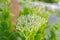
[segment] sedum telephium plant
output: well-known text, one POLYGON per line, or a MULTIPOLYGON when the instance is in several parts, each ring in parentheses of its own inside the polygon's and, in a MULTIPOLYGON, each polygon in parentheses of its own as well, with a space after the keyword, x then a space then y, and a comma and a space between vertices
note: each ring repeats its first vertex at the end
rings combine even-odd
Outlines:
POLYGON ((27 7, 22 8, 24 9, 20 11, 20 15, 18 19, 17 26, 16 24, 16 29, 19 30, 19 33, 22 38, 19 39, 22 40, 43 40, 45 34, 44 29, 45 31, 45 26, 43 26, 47 23, 49 14, 46 12, 45 16, 42 15, 45 13, 41 14, 40 11, 42 8, 44 10, 43 6, 37 6, 39 7, 35 6, 30 8, 26 6, 27 7))
MULTIPOLYGON (((24 2, 25 3, 21 3, 20 6, 21 7, 20 14, 18 18, 18 19, 17 23, 16 28, 19 32, 18 33, 20 34, 20 38, 19 36, 18 40, 60 40, 58 39, 57 39, 57 35, 56 32, 58 28, 59 30, 59 23, 56 23, 54 22, 50 24, 51 20, 52 22, 51 18, 55 19, 55 17, 54 16, 58 13, 54 10, 47 9, 40 5, 36 5, 36 6, 30 3, 28 3, 28 4, 24 2), (50 19, 49 20, 49 18, 50 18, 50 19), (50 21, 50 22, 49 23, 49 21, 50 21)), ((57 16, 58 16, 58 15, 57 14, 57 16)))

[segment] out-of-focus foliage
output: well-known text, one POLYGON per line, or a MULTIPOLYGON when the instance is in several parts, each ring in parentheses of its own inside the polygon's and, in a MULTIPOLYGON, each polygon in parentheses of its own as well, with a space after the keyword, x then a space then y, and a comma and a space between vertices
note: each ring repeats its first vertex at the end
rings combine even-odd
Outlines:
MULTIPOLYGON (((27 2, 25 1, 30 2, 41 2, 52 3, 58 3, 60 1, 58 0, 21 0, 22 1, 24 1, 27 2)), ((20 0, 17 0, 19 1, 20 1, 20 0)))
POLYGON ((10 33, 9 31, 11 26, 10 22, 11 18, 12 17, 10 13, 8 3, 9 5, 9 0, 0 0, 0 40, 17 40, 17 35, 18 37, 17 31, 12 32, 10 33))
MULTIPOLYGON (((44 2, 51 3, 58 3, 58 1, 56 0, 47 0, 44 2)), ((43 1, 44 1, 45 0, 43 0, 43 1)))
POLYGON ((58 1, 54 0, 37 0, 35 1, 40 1, 48 3, 56 3, 58 1))

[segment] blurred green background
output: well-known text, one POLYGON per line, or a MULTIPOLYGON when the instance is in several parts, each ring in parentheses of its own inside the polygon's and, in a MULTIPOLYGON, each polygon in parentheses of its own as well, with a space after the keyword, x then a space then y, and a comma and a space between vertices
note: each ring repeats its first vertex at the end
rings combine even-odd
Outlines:
POLYGON ((20 9, 19 16, 18 16, 16 25, 13 26, 16 26, 16 29, 12 32, 11 33, 7 30, 9 30, 11 25, 10 22, 10 21, 12 17, 11 13, 10 15, 9 7, 10 3, 9 5, 10 1, 11 0, 0 0, 0 40, 60 40, 60 10, 59 12, 60 8, 59 10, 60 6, 58 4, 60 0, 17 0, 20 6, 20 9), (42 4, 39 3, 42 2, 42 4), (50 6, 47 6, 48 5, 50 6))

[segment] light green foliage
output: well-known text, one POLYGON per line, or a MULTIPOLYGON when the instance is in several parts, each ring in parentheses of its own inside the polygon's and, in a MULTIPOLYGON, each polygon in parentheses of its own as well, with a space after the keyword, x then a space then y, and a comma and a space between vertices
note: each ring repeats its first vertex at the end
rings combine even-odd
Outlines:
MULTIPOLYGON (((20 40, 57 40, 57 38, 56 29, 57 31, 59 27, 59 23, 53 24, 55 25, 50 25, 48 20, 49 16, 53 14, 57 14, 58 13, 54 11, 56 10, 52 10, 46 9, 42 6, 35 6, 29 3, 27 5, 24 1, 24 3, 21 3, 20 6, 21 8, 18 20, 16 27, 18 27, 15 29, 19 30, 19 33, 21 37, 20 36, 20 40)), ((18 37, 18 39, 19 39, 19 38, 18 37)))
POLYGON ((40 8, 33 7, 30 9, 25 7, 23 10, 23 11, 20 12, 20 17, 18 19, 17 26, 17 30, 21 30, 19 31, 24 35, 21 35, 25 37, 25 40, 38 40, 36 39, 41 40, 42 40, 44 33, 44 26, 43 25, 47 22, 47 18, 46 20, 47 17, 45 18, 41 16, 40 15, 40 9, 39 11, 40 8), (38 11, 35 10, 38 9, 38 11))

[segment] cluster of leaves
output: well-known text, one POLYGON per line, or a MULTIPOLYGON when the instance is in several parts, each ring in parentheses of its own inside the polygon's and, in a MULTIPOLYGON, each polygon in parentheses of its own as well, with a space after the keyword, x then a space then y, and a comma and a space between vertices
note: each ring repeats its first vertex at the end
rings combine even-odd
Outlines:
POLYGON ((16 27, 17 25, 17 28, 15 29, 19 30, 19 33, 22 38, 18 38, 21 40, 58 40, 56 39, 57 35, 56 37, 56 31, 59 27, 58 24, 60 23, 53 24, 55 25, 49 24, 49 18, 52 14, 56 14, 57 13, 52 10, 47 10, 42 6, 33 6, 30 4, 26 4, 26 6, 23 2, 23 5, 20 4, 21 7, 22 5, 20 13, 16 27), (45 12, 45 10, 46 10, 46 11, 45 12))
MULTIPOLYGON (((39 9, 41 9, 36 7, 30 8, 30 9, 25 7, 22 12, 21 10, 20 13, 20 17, 18 19, 17 26, 17 30, 19 30, 21 34, 19 35, 23 36, 24 36, 25 39, 23 40, 38 40, 36 39, 41 40, 42 40, 42 39, 44 35, 44 26, 43 25, 47 22, 47 18, 45 18, 41 16, 40 15, 40 10, 39 9), (36 9, 38 9, 38 10, 37 12, 36 9), (23 34, 24 35, 22 35, 22 34, 23 34)), ((22 39, 23 39, 23 38, 22 37, 22 39)))

